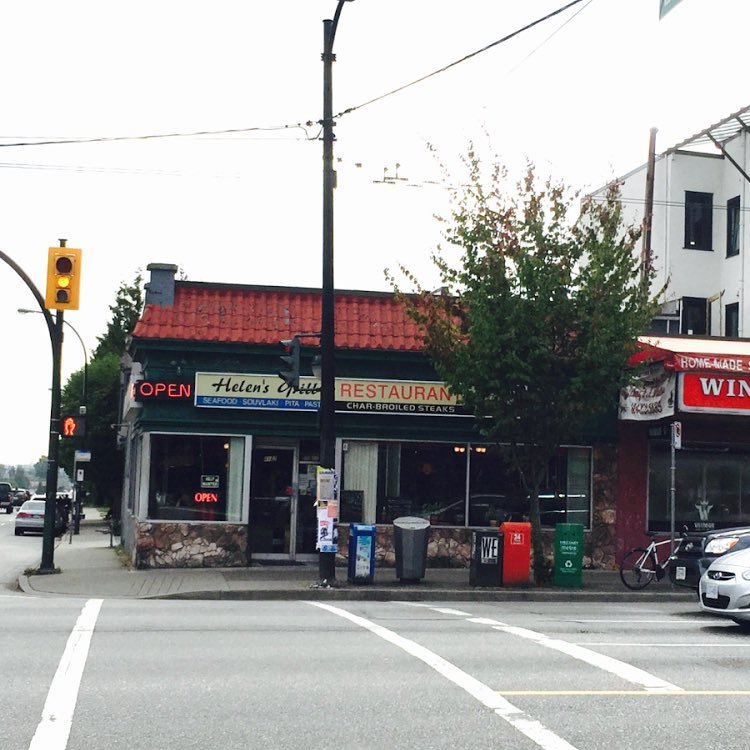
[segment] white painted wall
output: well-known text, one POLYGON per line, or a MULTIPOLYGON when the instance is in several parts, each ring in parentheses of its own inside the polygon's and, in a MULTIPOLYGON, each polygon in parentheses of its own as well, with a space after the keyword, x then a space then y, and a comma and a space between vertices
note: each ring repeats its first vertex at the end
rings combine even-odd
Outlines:
MULTIPOLYGON (((739 302, 739 336, 750 336, 750 301, 745 293, 746 253, 750 251, 749 183, 717 148, 714 154, 682 151, 666 152, 657 157, 655 168, 653 221, 652 226, 652 256, 656 274, 654 292, 667 285, 662 299, 666 302, 684 297, 717 298, 711 304, 711 336, 724 335, 724 309, 727 304, 739 302), (685 191, 713 193, 713 239, 711 252, 684 248, 685 191), (726 257, 727 219, 727 200, 740 195, 740 252, 737 256, 726 257)), ((646 169, 645 163, 621 179, 625 222, 641 225, 645 208, 646 169)), ((746 172, 750 173, 747 133, 741 133, 724 147, 746 172)), ((603 195, 603 189, 594 194, 603 195)))

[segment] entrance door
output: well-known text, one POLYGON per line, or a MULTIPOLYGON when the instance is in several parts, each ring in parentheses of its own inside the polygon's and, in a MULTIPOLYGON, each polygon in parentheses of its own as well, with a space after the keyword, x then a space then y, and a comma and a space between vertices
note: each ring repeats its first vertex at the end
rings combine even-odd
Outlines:
POLYGON ((251 557, 286 556, 293 556, 294 544, 291 520, 296 507, 295 447, 264 447, 260 446, 253 449, 251 483, 251 496, 249 514, 249 540, 251 557))

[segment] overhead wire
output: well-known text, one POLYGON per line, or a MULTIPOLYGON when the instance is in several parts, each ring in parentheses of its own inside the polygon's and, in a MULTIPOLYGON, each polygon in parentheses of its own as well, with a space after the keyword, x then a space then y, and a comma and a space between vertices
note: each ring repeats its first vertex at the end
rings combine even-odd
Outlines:
POLYGON ((425 81, 477 56, 493 48, 510 40, 524 32, 562 13, 571 7, 583 2, 583 0, 570 0, 572 1, 540 18, 535 20, 491 43, 419 78, 359 104, 345 109, 335 115, 334 120, 368 106, 425 81))
MULTIPOLYGON (((307 130, 317 121, 309 120, 304 122, 265 127, 261 126, 185 132, 147 134, 131 136, 107 136, 34 140, 18 140, 8 143, 0 143, 0 148, 41 146, 152 140, 238 134, 256 131, 266 131, 285 130, 299 128, 305 132, 307 140, 317 140, 320 132, 311 138, 307 130)), ((530 29, 584 1, 582 0, 572 0, 559 8, 521 27, 497 40, 446 65, 421 77, 362 103, 348 108, 335 115, 334 120, 396 94, 444 72, 516 37, 530 29)), ((593 0, 588 0, 588 4, 593 0)))

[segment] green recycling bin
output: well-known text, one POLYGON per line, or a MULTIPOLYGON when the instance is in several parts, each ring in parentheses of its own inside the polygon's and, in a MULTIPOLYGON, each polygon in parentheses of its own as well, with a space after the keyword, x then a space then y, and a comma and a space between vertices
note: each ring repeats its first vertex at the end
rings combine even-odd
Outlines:
POLYGON ((584 528, 582 524, 566 523, 558 523, 555 528, 554 559, 554 585, 559 587, 576 588, 582 588, 583 548, 584 528))

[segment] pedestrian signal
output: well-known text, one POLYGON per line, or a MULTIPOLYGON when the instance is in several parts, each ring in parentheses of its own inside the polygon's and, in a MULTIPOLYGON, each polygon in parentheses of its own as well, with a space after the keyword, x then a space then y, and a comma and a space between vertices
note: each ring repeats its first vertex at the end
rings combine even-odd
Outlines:
POLYGON ((62 437, 67 438, 84 436, 86 431, 86 422, 85 417, 78 415, 68 415, 61 418, 61 429, 60 433, 62 437))

